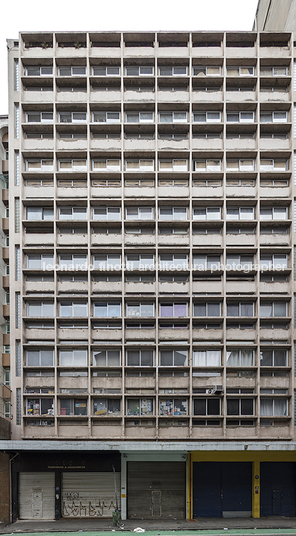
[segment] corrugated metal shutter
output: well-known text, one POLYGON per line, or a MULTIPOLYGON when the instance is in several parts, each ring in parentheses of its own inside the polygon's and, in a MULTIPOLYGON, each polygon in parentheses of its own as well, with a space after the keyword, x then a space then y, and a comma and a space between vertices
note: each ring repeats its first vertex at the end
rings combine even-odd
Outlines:
POLYGON ((19 474, 19 497, 20 519, 32 519, 55 520, 55 491, 54 487, 55 483, 55 473, 24 473, 19 474))
MULTIPOLYGON (((116 509, 116 504, 114 480, 114 476, 113 472, 79 473, 70 472, 72 473, 63 473, 62 478, 62 515, 64 518, 91 517, 99 517, 112 518, 112 512, 116 509)), ((115 477, 116 479, 117 496, 120 509, 120 473, 116 473, 115 477)))
POLYGON ((186 516, 186 466, 184 462, 134 462, 132 461, 128 463, 128 518, 165 519, 174 518, 183 520, 186 516))

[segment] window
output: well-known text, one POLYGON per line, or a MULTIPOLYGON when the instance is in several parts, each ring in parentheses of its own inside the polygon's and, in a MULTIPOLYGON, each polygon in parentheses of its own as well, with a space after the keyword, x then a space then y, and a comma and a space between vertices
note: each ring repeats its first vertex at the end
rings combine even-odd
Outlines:
POLYGON ((260 69, 260 75, 263 76, 284 76, 288 75, 288 69, 287 67, 279 66, 272 67, 270 66, 262 66, 260 69))
POLYGON ((108 254, 104 255, 94 255, 93 258, 94 269, 105 270, 121 269, 121 255, 119 254, 108 254))
POLYGON ((227 303, 227 316, 229 317, 233 316, 238 317, 238 316, 249 317, 253 317, 254 315, 254 303, 252 302, 229 302, 231 303, 227 303))
POLYGON ((159 66, 159 75, 162 76, 182 76, 187 75, 187 70, 188 70, 187 66, 159 66))
POLYGON ((52 172, 54 171, 53 164, 53 160, 51 159, 40 159, 42 160, 34 159, 29 159, 25 161, 26 167, 26 171, 35 172, 41 172, 43 171, 52 172))
POLYGON ((209 415, 207 416, 216 415, 220 415, 221 413, 221 402, 219 398, 214 398, 210 397, 212 398, 195 398, 193 401, 193 405, 194 415, 209 415))
POLYGON ((26 415, 54 415, 54 403, 53 398, 38 398, 34 399, 28 398, 26 401, 26 415))
POLYGON ((92 170, 95 171, 120 171, 121 167, 121 163, 120 159, 101 159, 99 160, 93 160, 92 163, 92 170))
POLYGON ((93 366, 104 367, 116 367, 121 366, 121 351, 119 350, 110 349, 108 350, 94 350, 93 353, 93 366))
POLYGON ((160 159, 159 162, 159 171, 188 171, 188 160, 186 159, 160 159))
POLYGON ((171 207, 165 206, 159 208, 159 218, 161 221, 174 220, 187 220, 187 207, 171 207))
POLYGON ((221 350, 217 350, 213 349, 215 350, 194 350, 193 353, 193 366, 204 367, 217 367, 221 366, 221 350))
POLYGON ((260 162, 260 171, 263 172, 268 172, 272 171, 281 172, 287 171, 289 168, 289 161, 285 159, 280 159, 276 160, 272 159, 261 159, 260 162))
POLYGON ((221 207, 194 207, 193 210, 193 220, 204 221, 209 220, 207 221, 214 220, 221 220, 221 207))
POLYGON ((59 316, 64 317, 87 317, 88 311, 88 306, 87 302, 60 302, 59 305, 59 316))
POLYGON ((159 259, 159 269, 162 270, 184 270, 188 269, 188 255, 186 254, 160 254, 159 259))
POLYGON ((208 255, 204 254, 202 255, 194 255, 193 258, 193 269, 196 270, 203 271, 208 270, 215 271, 220 270, 220 255, 208 255))
POLYGON ((26 115, 26 122, 29 123, 52 123, 53 121, 53 112, 27 112, 26 115))
POLYGON ((112 302, 108 303, 94 303, 94 317, 104 317, 110 318, 115 317, 117 318, 121 316, 121 304, 117 302, 112 302))
POLYGON ((86 171, 87 169, 87 164, 86 160, 82 159, 68 159, 66 160, 59 160, 58 165, 59 172, 60 171, 72 171, 70 172, 77 171, 86 171))
POLYGON ((64 349, 59 351, 59 365, 62 366, 66 367, 79 366, 87 366, 87 350, 85 349, 64 349))
POLYGON ((59 66, 58 71, 59 76, 79 76, 86 75, 86 66, 59 66))
POLYGON ((288 416, 288 399, 284 398, 262 398, 261 396, 260 403, 260 416, 288 416))
POLYGON ((120 123, 120 112, 115 112, 117 111, 111 112, 112 111, 108 112, 93 112, 93 122, 96 123, 96 122, 101 123, 120 123))
POLYGON ((254 207, 236 207, 228 206, 226 209, 226 216, 227 220, 254 220, 254 207))
POLYGON ((125 170, 128 171, 154 171, 154 160, 152 159, 142 159, 138 160, 132 159, 126 159, 125 162, 125 170))
POLYGON ((160 311, 160 317, 164 318, 165 317, 187 317, 188 315, 188 304, 186 303, 162 303, 159 305, 160 311))
POLYGON ((254 121, 255 117, 254 112, 231 112, 226 114, 227 122, 230 123, 254 123, 254 121))
POLYGON ((255 72, 255 71, 254 67, 248 66, 228 66, 227 69, 227 76, 254 76, 255 72))
POLYGON ((53 73, 53 67, 51 66, 37 66, 33 65, 35 66, 28 66, 25 68, 25 72, 26 76, 34 76, 32 77, 41 76, 51 76, 53 73))
POLYGON ((150 123, 154 121, 154 112, 150 112, 146 111, 140 112, 130 111, 132 112, 126 112, 125 117, 125 121, 128 123, 150 123))
POLYGON ((260 353, 260 366, 268 367, 272 366, 277 367, 287 366, 288 364, 288 353, 287 351, 282 349, 271 350, 267 349, 269 350, 262 350, 260 353))
POLYGON ((193 115, 193 122, 196 123, 220 123, 221 121, 221 112, 217 111, 213 112, 207 111, 209 112, 194 112, 193 115))
POLYGON ((127 254, 126 257, 126 269, 129 270, 153 270, 154 268, 154 255, 147 255, 143 254, 139 255, 131 254, 127 254))
POLYGON ((62 123, 85 123, 87 120, 87 113, 85 112, 60 112, 59 115, 59 122, 62 123))
POLYGON ((263 270, 272 270, 270 269, 279 270, 288 268, 288 255, 282 254, 271 254, 269 255, 261 254, 260 259, 260 269, 263 270))
POLYGON ((172 123, 187 122, 187 112, 160 112, 159 115, 159 122, 162 123, 172 123))
POLYGON ((79 416, 86 416, 87 414, 87 399, 62 399, 61 397, 60 402, 60 415, 63 416, 72 416, 74 415, 79 416))
POLYGON ((154 350, 144 349, 142 350, 126 350, 126 366, 141 367, 149 367, 154 365, 154 350))
POLYGON ((283 206, 279 207, 261 207, 260 210, 260 219, 261 221, 266 220, 284 220, 288 219, 288 207, 284 207, 283 206))
POLYGON ((153 415, 154 413, 154 408, 153 399, 147 398, 135 398, 130 399, 127 399, 126 406, 126 413, 128 416, 133 415, 139 415, 143 416, 148 415, 153 415))
POLYGON ((226 361, 226 366, 229 367, 249 367, 254 366, 254 351, 249 349, 240 350, 236 349, 232 350, 228 350, 227 352, 226 361))
POLYGON ((227 415, 231 416, 232 415, 253 415, 254 413, 254 399, 250 398, 228 398, 227 401, 227 415))
POLYGON ((87 207, 76 207, 61 206, 63 207, 59 207, 59 219, 62 220, 86 220, 87 218, 87 207))
POLYGON ((237 159, 239 160, 232 159, 228 159, 226 163, 226 171, 254 171, 255 169, 255 163, 253 159, 237 159))
POLYGON ((121 414, 120 405, 120 399, 110 399, 94 398, 93 401, 93 411, 94 415, 108 415, 110 416, 117 415, 117 416, 121 414))
POLYGON ((144 303, 132 303, 126 304, 126 313, 127 317, 153 317, 154 315, 154 303, 146 302, 142 302, 144 303))
POLYGON ((159 415, 162 416, 171 416, 175 415, 176 416, 183 415, 183 416, 188 414, 188 401, 185 399, 181 399, 176 398, 172 399, 161 399, 159 402, 159 415))
POLYGON ((270 123, 284 123, 288 122, 288 112, 282 112, 276 111, 274 112, 264 112, 260 113, 260 122, 263 123, 269 122, 270 123))
POLYGON ((187 366, 188 364, 188 351, 186 350, 178 349, 176 350, 160 350, 159 358, 160 360, 160 366, 166 367, 169 366, 187 366))
POLYGON ((59 269, 62 270, 87 270, 87 255, 71 254, 60 254, 59 257, 59 269))
POLYGON ((222 167, 222 161, 219 159, 207 159, 205 160, 195 160, 194 163, 194 169, 195 171, 204 172, 216 172, 221 171, 222 167))
POLYGON ((54 303, 50 301, 42 301, 44 302, 36 301, 30 301, 32 302, 27 302, 27 316, 30 317, 53 317, 54 315, 54 303))
POLYGON ((220 76, 221 74, 221 67, 219 66, 193 66, 193 75, 201 77, 206 76, 220 76))
POLYGON ((53 269, 54 265, 54 255, 52 254, 28 254, 27 257, 27 263, 26 265, 27 269, 34 270, 46 270, 53 269))
POLYGON ((41 349, 31 349, 26 351, 26 365, 29 366, 33 366, 37 367, 41 366, 48 367, 52 367, 54 364, 54 353, 53 349, 45 348, 41 349))
POLYGON ((39 207, 31 206, 26 208, 26 218, 27 220, 36 221, 42 221, 40 220, 48 221, 52 221, 54 218, 54 212, 53 208, 47 207, 39 207))
POLYGON ((194 303, 193 308, 193 315, 196 317, 209 316, 213 317, 218 316, 220 316, 221 312, 221 303, 219 302, 197 302, 199 303, 194 303))
POLYGON ((239 271, 243 270, 244 271, 250 271, 254 269, 253 263, 254 259, 253 255, 232 254, 228 254, 226 257, 226 269, 228 270, 239 271))
POLYGON ((261 302, 260 307, 260 317, 284 317, 288 316, 288 303, 286 302, 279 301, 277 302, 261 302))
POLYGON ((126 207, 126 219, 130 221, 131 220, 153 220, 154 218, 154 207, 147 207, 139 206, 141 207, 133 206, 129 206, 131 207, 126 207))
POLYGON ((120 74, 120 66, 115 66, 111 65, 109 66, 93 66, 92 68, 92 72, 93 76, 119 76, 120 74))
POLYGON ((149 76, 154 74, 154 67, 152 66, 146 65, 148 66, 126 66, 125 69, 125 74, 128 76, 149 76))
POLYGON ((99 207, 93 207, 93 218, 94 220, 107 221, 117 221, 121 219, 121 209, 122 208, 113 206, 111 207, 106 207, 103 206, 99 207))

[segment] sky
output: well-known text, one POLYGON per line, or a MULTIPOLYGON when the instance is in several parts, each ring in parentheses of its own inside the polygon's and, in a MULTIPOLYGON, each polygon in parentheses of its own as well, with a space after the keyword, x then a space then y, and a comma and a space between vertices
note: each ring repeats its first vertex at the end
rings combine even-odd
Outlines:
POLYGON ((1 71, 5 75, 1 78, 0 91, 0 114, 6 114, 8 110, 7 98, 7 57, 6 38, 17 39, 20 31, 121 31, 193 31, 204 30, 251 31, 254 19, 258 0, 149 0, 145 2, 138 0, 82 0, 51 0, 47 1, 33 0, 7 0, 2 10, 2 18, 0 40, 0 63, 1 71))

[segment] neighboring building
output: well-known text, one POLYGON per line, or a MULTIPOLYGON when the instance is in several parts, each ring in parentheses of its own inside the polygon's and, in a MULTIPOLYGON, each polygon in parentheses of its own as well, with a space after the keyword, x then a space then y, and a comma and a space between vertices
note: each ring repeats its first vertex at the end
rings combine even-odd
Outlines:
MULTIPOLYGON (((0 201, 0 241, 2 253, 0 263, 0 322, 1 326, 0 333, 1 352, 0 379, 0 440, 11 440, 11 406, 10 375, 10 359, 9 334, 9 263, 9 258, 8 247, 9 243, 8 230, 8 141, 8 115, 0 117, 0 188, 1 192, 0 201)), ((9 470, 10 464, 9 460, 10 456, 6 453, 0 452, 0 478, 1 482, 0 497, 0 520, 6 522, 10 520, 10 481, 9 470)))
POLYGON ((294 208, 293 162, 294 148, 293 40, 291 33, 21 33, 18 42, 9 40, 10 244, 12 441, 2 443, 3 450, 12 452, 12 519, 110 516, 116 505, 113 483, 115 469, 122 517, 189 518, 202 516, 295 515, 294 342, 293 308, 294 208))
POLYGON ((258 0, 258 4, 254 23, 253 30, 260 31, 296 31, 296 4, 295 0, 258 0))

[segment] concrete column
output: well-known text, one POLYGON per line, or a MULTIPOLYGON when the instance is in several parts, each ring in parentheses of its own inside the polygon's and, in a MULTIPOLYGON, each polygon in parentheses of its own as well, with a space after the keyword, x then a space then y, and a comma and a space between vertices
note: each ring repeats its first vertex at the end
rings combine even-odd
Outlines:
POLYGON ((4 453, 0 453, 0 480, 1 484, 0 489, 0 521, 4 523, 10 523, 10 459, 9 455, 4 453))
POLYGON ((121 456, 121 519, 126 521, 127 517, 127 461, 126 457, 123 453, 121 456))
POLYGON ((253 461, 252 466, 252 517, 255 518, 260 518, 260 462, 258 461, 253 461))

